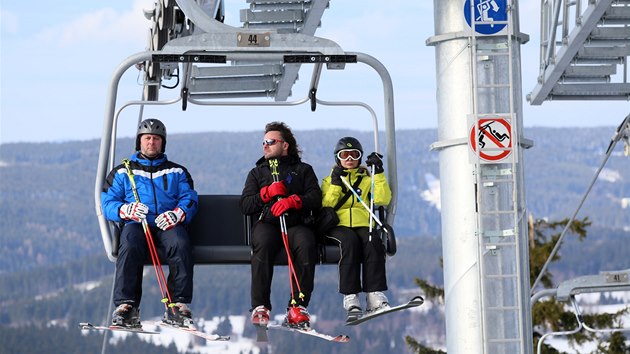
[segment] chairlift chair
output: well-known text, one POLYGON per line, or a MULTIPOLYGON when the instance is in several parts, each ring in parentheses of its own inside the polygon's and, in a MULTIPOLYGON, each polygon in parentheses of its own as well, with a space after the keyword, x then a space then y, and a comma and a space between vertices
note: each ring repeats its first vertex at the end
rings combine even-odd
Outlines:
MULTIPOLYGON (((387 150, 388 178, 393 197, 388 207, 382 211, 384 224, 393 225, 397 198, 397 177, 393 93, 393 87, 388 71, 378 60, 364 53, 343 51, 335 42, 312 35, 329 0, 302 1, 308 8, 291 12, 295 18, 301 12, 303 17, 294 31, 287 30, 285 22, 266 19, 261 13, 256 24, 254 8, 258 9, 262 6, 295 6, 296 1, 273 3, 266 1, 247 0, 251 7, 240 14, 246 20, 243 29, 222 24, 223 1, 215 1, 209 10, 190 0, 164 1, 160 0, 153 11, 144 14, 153 21, 149 50, 131 55, 115 69, 108 89, 95 186, 95 207, 105 251, 110 261, 115 261, 117 255, 118 225, 105 219, 101 207, 101 190, 107 174, 116 164, 115 152, 119 117, 125 109, 138 107, 141 121, 144 106, 165 106, 179 104, 184 112, 189 104, 204 106, 292 106, 309 103, 313 112, 318 105, 337 106, 352 106, 366 109, 371 116, 374 133, 374 146, 378 152, 378 119, 374 110, 366 103, 350 101, 325 101, 317 98, 317 90, 324 66, 329 70, 343 70, 346 65, 363 63, 375 70, 383 82, 385 134, 387 150), (142 62, 145 72, 143 99, 119 103, 118 90, 123 73, 142 62), (287 102, 291 86, 295 83, 300 65, 313 65, 309 89, 303 98, 287 102), (158 96, 162 80, 177 77, 178 97, 165 99, 158 96), (248 100, 256 97, 269 97, 274 101, 248 100)), ((194 218, 188 229, 193 240, 194 264, 249 264, 251 255, 250 238, 251 216, 242 215, 238 206, 240 195, 200 195, 198 216, 194 218)), ((320 263, 336 264, 340 257, 337 246, 321 244, 319 248, 320 263)), ((275 262, 286 265, 286 255, 281 255, 275 262)))

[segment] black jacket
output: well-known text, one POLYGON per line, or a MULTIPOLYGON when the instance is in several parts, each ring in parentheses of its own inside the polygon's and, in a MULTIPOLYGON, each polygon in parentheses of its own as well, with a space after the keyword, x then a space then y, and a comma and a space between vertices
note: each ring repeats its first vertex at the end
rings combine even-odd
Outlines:
MULTIPOLYGON (((302 162, 298 156, 283 156, 278 159, 279 180, 284 181, 288 196, 294 194, 298 195, 302 201, 302 210, 290 209, 285 218, 287 226, 292 226, 303 222, 304 218, 309 215, 311 211, 315 211, 321 209, 322 194, 317 177, 313 169, 309 164, 302 162)), ((248 174, 242 193, 240 203, 241 213, 248 215, 253 215, 260 220, 270 223, 279 223, 279 219, 271 214, 270 207, 276 201, 274 200, 267 204, 263 204, 260 194, 260 189, 272 183, 273 179, 268 161, 263 157, 257 161, 256 166, 248 174)))

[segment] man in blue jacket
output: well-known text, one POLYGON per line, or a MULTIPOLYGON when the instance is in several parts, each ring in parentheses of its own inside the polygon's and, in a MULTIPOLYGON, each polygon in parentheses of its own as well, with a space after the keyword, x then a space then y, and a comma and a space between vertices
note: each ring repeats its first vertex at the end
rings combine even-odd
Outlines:
POLYGON ((169 267, 168 287, 172 302, 164 317, 165 322, 180 326, 193 326, 192 315, 187 305, 192 301, 193 289, 193 265, 191 241, 183 224, 189 223, 197 211, 198 199, 191 176, 186 168, 168 160, 164 153, 166 144, 166 129, 163 123, 156 119, 148 119, 141 122, 137 130, 136 151, 130 159, 129 166, 133 176, 128 175, 127 167, 123 164, 116 167, 110 172, 103 186, 102 199, 103 213, 108 220, 124 224, 121 231, 119 253, 117 258, 114 291, 114 304, 116 308, 113 314, 112 325, 128 327, 140 327, 139 309, 142 293, 143 266, 149 252, 145 233, 142 224, 144 219, 148 224, 156 249, 162 252, 169 267), (139 201, 135 197, 130 178, 134 179, 139 201))

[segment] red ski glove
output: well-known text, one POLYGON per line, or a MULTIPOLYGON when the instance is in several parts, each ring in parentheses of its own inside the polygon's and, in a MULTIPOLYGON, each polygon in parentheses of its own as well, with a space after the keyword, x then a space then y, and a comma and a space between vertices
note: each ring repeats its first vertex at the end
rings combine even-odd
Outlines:
POLYGON ((176 207, 173 211, 167 211, 157 216, 155 220, 157 226, 161 229, 165 231, 170 229, 179 223, 183 222, 185 220, 186 216, 185 212, 181 208, 176 207))
POLYGON ((298 210, 302 208, 302 202, 299 196, 295 194, 278 201, 272 206, 271 211, 274 216, 278 217, 283 214, 290 209, 294 209, 298 210))
POLYGON ((279 196, 283 197, 286 196, 287 192, 285 184, 281 181, 279 182, 274 182, 268 186, 264 186, 260 191, 260 195, 263 203, 267 203, 271 201, 274 197, 279 196))

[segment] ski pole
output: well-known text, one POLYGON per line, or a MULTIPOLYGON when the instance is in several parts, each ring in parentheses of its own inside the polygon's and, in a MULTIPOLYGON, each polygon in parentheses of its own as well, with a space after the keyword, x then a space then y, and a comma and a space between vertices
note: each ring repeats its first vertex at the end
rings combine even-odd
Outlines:
MULTIPOLYGON (((148 245, 149 251, 162 297, 161 303, 162 301, 167 309, 171 306, 172 303, 166 280, 164 275, 157 251, 153 242, 153 237, 145 217, 141 222, 145 235, 146 240, 148 245)), ((135 200, 139 203, 141 203, 137 190, 133 173, 130 166, 130 161, 127 159, 123 159, 123 163, 126 169, 131 185, 135 200)))
MULTIPOLYGON (((299 297, 302 299, 304 296, 301 291, 300 287, 294 267, 292 259, 288 242, 288 233, 286 225, 286 220, 283 214, 279 218, 280 220, 281 234, 287 257, 290 284, 291 288, 291 295, 292 297, 291 302, 292 306, 296 304, 294 293, 293 282, 295 282, 299 292, 299 297)), ((270 164, 272 171, 272 175, 274 179, 274 183, 279 181, 279 174, 277 169, 278 165, 277 159, 270 160, 270 164)), ((278 197, 278 201, 282 198, 278 197)))
MULTIPOLYGON (((282 238, 285 249, 287 255, 287 259, 291 292, 291 304, 294 305, 297 303, 295 299, 293 285, 294 281, 300 295, 298 295, 301 300, 305 297, 301 290, 301 288, 294 267, 288 242, 288 233, 286 224, 286 220, 284 214, 279 217, 280 221, 280 225, 282 238)), ((278 159, 270 159, 269 162, 271 172, 274 182, 279 182, 278 159)), ((282 198, 278 197, 278 201, 282 198)))
POLYGON ((363 200, 352 187, 349 182, 348 182, 344 176, 341 176, 341 179, 343 182, 365 208, 377 224, 386 232, 388 232, 386 228, 383 227, 383 225, 378 218, 367 205, 363 200))
MULTIPOLYGON (((374 210, 374 176, 375 168, 373 164, 371 167, 371 179, 370 200, 370 210, 374 210)), ((372 218, 370 218, 369 227, 369 242, 371 242, 372 236, 373 226, 373 222, 372 218)))
MULTIPOLYGON (((301 288, 295 271, 294 266, 291 255, 288 242, 288 234, 285 217, 281 214, 280 221, 281 233, 287 256, 287 260, 289 273, 289 278, 291 287, 291 291, 292 297, 291 304, 295 305, 296 303, 294 295, 293 282, 294 280, 299 293, 299 298, 303 299, 305 295, 301 292, 301 288)), ((278 162, 276 158, 269 161, 271 169, 272 175, 274 179, 274 182, 279 182, 278 162)), ((277 199, 281 199, 280 197, 277 199)))

